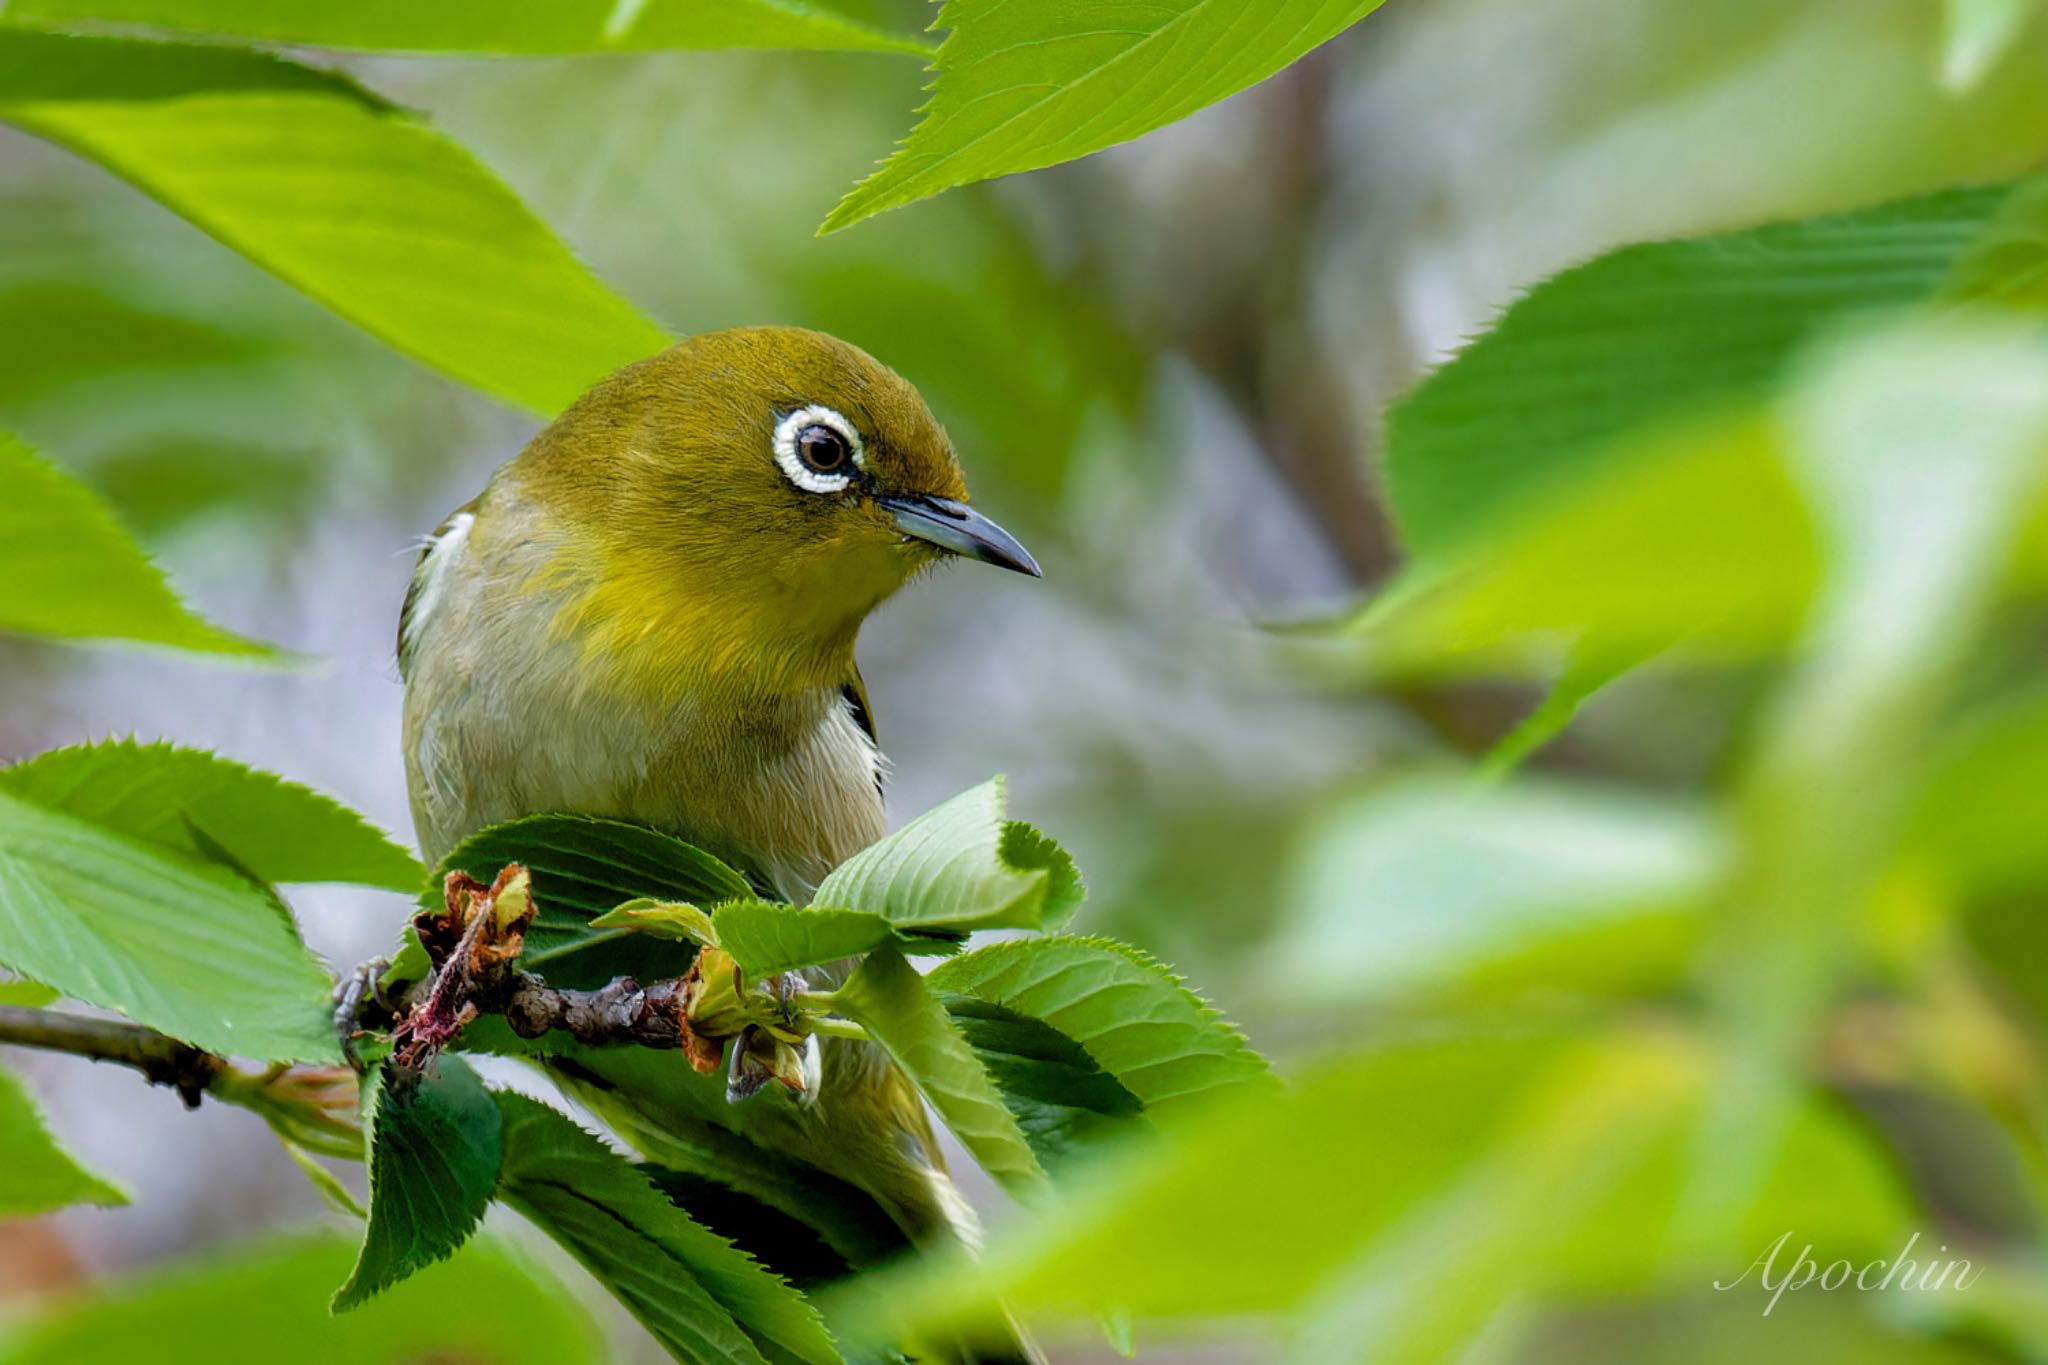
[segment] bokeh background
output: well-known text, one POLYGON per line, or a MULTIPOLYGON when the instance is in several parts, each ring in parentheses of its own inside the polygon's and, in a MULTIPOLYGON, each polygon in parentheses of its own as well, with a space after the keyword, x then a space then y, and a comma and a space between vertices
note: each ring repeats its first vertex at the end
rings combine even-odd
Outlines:
MULTIPOLYGON (((328 57, 470 146, 606 279, 678 334, 761 321, 812 325, 854 340, 917 382, 954 436, 981 504, 1038 553, 1042 583, 960 567, 921 581, 877 615, 860 646, 902 820, 1000 770, 1014 807, 1072 849, 1092 888, 1078 928, 1126 937, 1174 965, 1278 1058, 1308 1056, 1466 1001, 1440 921, 1486 936, 1493 877, 1520 877, 1527 850, 1491 844, 1434 804, 1425 778, 1471 763, 1540 697, 1531 682, 1362 680, 1290 629, 1350 610, 1402 564, 1376 465, 1384 407, 1540 278, 1622 243, 1744 226, 2030 171, 2048 154, 2048 25, 2038 21, 1969 83, 1944 70, 1944 6, 1935 0, 1399 0, 1271 81, 1147 138, 1070 165, 958 191, 820 240, 815 224, 906 128, 924 76, 891 56, 725 52, 479 61, 328 57), (1346 926, 1364 941, 1359 996, 1334 1009, 1291 994, 1271 947, 1305 920, 1346 926)), ((417 540, 531 435, 536 423, 401 358, 96 168, 0 129, 0 420, 101 489, 213 619, 318 657, 306 669, 246 671, 168 656, 0 642, 0 757, 123 733, 208 746, 328 790, 408 841, 392 634, 417 540)), ((260 1124, 69 1060, 16 1054, 70 1145, 134 1190, 134 1207, 0 1227, 0 1294, 19 1296, 331 1216, 260 1124)), ((1763 669, 1648 669, 1603 692, 1532 765, 1531 781, 1610 782, 1641 828, 1608 870, 1654 882, 1697 852, 1657 824, 1664 809, 1714 800, 1770 682, 1763 669)), ((1752 1345, 1715 1344, 1755 1312, 1704 1294, 1555 1327, 1509 1359, 1880 1358, 1878 1337, 1827 1337, 1820 1319, 1876 1308, 1831 1301, 1752 1345)), ((2037 1219, 2024 1144, 1938 1103, 1898 1100, 1902 1158, 1964 1239, 2030 1239, 2037 1219)), ((388 949, 406 911, 396 895, 312 887, 292 894, 314 946, 339 967, 388 949)), ((1263 1359, 1257 1343, 1162 1349, 1154 1359, 1263 1359)), ((917 27, 916 0, 872 0, 865 13, 917 27)), ((1532 807, 1522 829, 1539 849, 1553 832, 1532 807)))

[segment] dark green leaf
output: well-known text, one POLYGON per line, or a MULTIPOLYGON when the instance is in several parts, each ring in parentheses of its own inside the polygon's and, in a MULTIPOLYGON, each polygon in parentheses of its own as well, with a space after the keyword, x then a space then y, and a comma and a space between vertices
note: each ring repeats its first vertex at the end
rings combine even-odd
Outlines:
POLYGON ((1544 282, 1508 310, 1491 330, 1419 385, 1388 417, 1386 466, 1389 491, 1407 546, 1419 557, 1431 560, 1464 543, 1538 490, 1594 470, 1635 430, 1717 408, 1740 407, 1765 395, 1798 349, 1825 329, 1857 313, 1929 300, 1943 287, 1959 256, 2011 193, 2008 186, 1946 192, 1859 211, 1691 240, 1629 246, 1544 282))
POLYGON ((327 1308, 332 1286, 348 1272, 356 1252, 352 1240, 340 1233, 265 1240, 160 1265, 138 1275, 101 1279, 26 1309, 0 1341, 0 1365, 133 1365, 190 1361, 214 1365, 274 1365, 281 1357, 354 1365, 419 1365, 434 1360, 491 1365, 596 1365, 614 1358, 572 1291, 525 1256, 483 1238, 451 1262, 432 1267, 351 1314, 332 1316, 327 1308))
POLYGON ((466 839, 444 859, 421 905, 430 908, 441 904, 440 879, 458 868, 487 884, 505 864, 518 862, 530 869, 538 915, 528 932, 521 966, 539 972, 559 987, 594 988, 623 973, 654 981, 683 974, 694 957, 694 946, 624 929, 592 930, 590 922, 626 901, 642 898, 710 906, 753 894, 744 879, 717 859, 671 836, 623 822, 569 815, 536 815, 490 827, 466 839))
POLYGON ((890 947, 875 949, 837 992, 841 1012, 864 1026, 872 1038, 888 1052, 977 1161, 1012 1193, 1026 1197, 1041 1188, 1045 1175, 991 1077, 942 1004, 900 954, 890 947))
POLYGON ((0 31, 0 118, 97 162, 286 281, 397 348, 465 382, 542 414, 557 412, 603 375, 665 347, 667 335, 593 277, 515 196, 457 145, 342 76, 237 49, 0 31))
POLYGON ((638 1167, 685 1214, 801 1289, 841 1278, 853 1268, 811 1224, 706 1175, 652 1165, 638 1167))
POLYGON ((936 26, 952 29, 935 58, 938 74, 923 121, 883 167, 846 197, 825 221, 825 232, 958 185, 1071 160, 1145 134, 1265 79, 1376 9, 1381 0, 1272 0, 1253 6, 1237 0, 1173 0, 1141 5, 1011 5, 1002 0, 947 0, 936 26))
POLYGON ((87 1169, 56 1143, 33 1096, 15 1074, 0 1068, 0 1217, 39 1214, 77 1203, 120 1205, 129 1202, 125 1192, 87 1169))
POLYGON ((499 1196, 537 1224, 589 1269, 679 1360, 762 1363, 764 1351, 816 1365, 832 1365, 840 1359, 815 1311, 786 1283, 729 1242, 694 1221, 641 1172, 559 1112, 520 1096, 502 1092, 497 1097, 505 1121, 505 1161, 499 1196))
POLYGON ((932 991, 970 996, 1045 1022, 1073 1041, 1150 1112, 1165 1114, 1182 1105, 1234 1087, 1270 1079, 1265 1061, 1220 1014, 1159 965, 1128 945, 1097 939, 1054 937, 992 944, 940 965, 928 979, 932 991))
POLYGON ((458 1057, 443 1055, 416 1082, 394 1086, 391 1067, 379 1067, 365 1085, 363 1107, 369 1146, 369 1219, 357 1265, 333 1300, 334 1312, 345 1311, 452 1253, 467 1241, 488 1205, 498 1179, 503 1149, 500 1110, 473 1071, 458 1057))
POLYGON ((1144 1103, 1099 1066, 1079 1044, 1040 1019, 971 996, 940 993, 942 1004, 1002 1093, 1005 1102, 1042 1165, 1052 1169, 1069 1154, 1100 1141, 1130 1134, 1137 1126, 1144 1103))
POLYGON ((925 46, 913 37, 886 32, 806 0, 653 0, 627 7, 610 0, 552 0, 546 5, 512 8, 482 0, 439 0, 426 6, 406 0, 357 0, 345 6, 270 3, 266 0, 14 0, 4 11, 6 21, 50 27, 109 21, 187 32, 348 49, 489 54, 537 54, 670 49, 767 48, 925 52, 925 46))
POLYGON ((13 436, 0 432, 0 631, 67 639, 121 639, 205 653, 261 658, 276 657, 275 648, 228 632, 194 615, 176 596, 161 573, 91 492, 31 452, 13 436))
POLYGON ((277 1061, 330 1062, 340 1059, 331 1024, 328 976, 280 920, 270 897, 230 869, 138 841, 126 834, 0 792, 0 961, 79 1000, 120 1010, 137 1021, 213 1051, 277 1061))
POLYGON ((1005 819, 1003 782, 999 777, 939 805, 840 865, 819 886, 813 902, 817 907, 870 912, 906 929, 962 933, 981 928, 1053 928, 1064 922, 1083 898, 1084 890, 1070 858, 1057 844, 1025 823, 1005 819))
POLYGON ((200 834, 226 850, 240 867, 268 882, 349 882, 411 892, 426 875, 416 860, 350 809, 310 788, 203 751, 123 740, 53 750, 0 772, 0 790, 145 841, 186 853, 209 853, 194 836, 200 834))

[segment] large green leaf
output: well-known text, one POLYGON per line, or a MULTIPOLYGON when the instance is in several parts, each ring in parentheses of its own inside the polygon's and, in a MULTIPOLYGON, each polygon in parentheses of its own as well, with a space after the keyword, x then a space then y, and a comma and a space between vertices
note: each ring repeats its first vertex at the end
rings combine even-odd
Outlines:
POLYGON ((991 1076, 1038 1161, 1050 1171, 1076 1153, 1143 1128, 1144 1104, 1072 1039, 1039 1018, 968 995, 942 994, 940 998, 953 1022, 991 1076))
POLYGON ((808 0, 649 0, 625 6, 613 0, 552 0, 550 4, 512 8, 482 0, 443 0, 426 6, 406 0, 361 0, 345 5, 270 3, 266 0, 15 0, 4 9, 5 21, 51 27, 111 21, 177 31, 348 49, 489 54, 531 54, 738 47, 926 52, 916 38, 887 32, 808 0))
POLYGON ((944 802, 837 867, 819 886, 812 902, 817 907, 871 912, 901 927, 923 931, 960 932, 988 928, 1053 928, 1066 921, 1085 893, 1069 856, 1055 843, 1024 822, 1006 820, 1003 782, 999 777, 944 802))
POLYGON ((1517 984, 1544 991, 1619 983, 1663 982, 1683 971, 1699 911, 1728 874, 1733 861, 1731 841, 1701 805, 1637 790, 1532 777, 1498 786, 1447 775, 1421 774, 1332 802, 1316 814, 1282 897, 1286 910, 1264 974, 1286 998, 1340 1004, 1362 998, 1437 995, 1465 985, 1494 999, 1517 984))
POLYGON ((122 639, 206 653, 262 658, 276 655, 270 646, 235 635, 194 615, 168 586, 163 575, 93 493, 41 459, 12 436, 0 432, 0 631, 70 639, 122 639))
POLYGON ((141 842, 128 834, 0 792, 0 962, 83 1001, 120 1010, 137 1021, 212 1051, 276 1061, 329 1062, 340 1059, 331 1023, 328 975, 300 944, 267 895, 235 870, 141 842))
POLYGON ((390 1066, 380 1066, 364 1087, 363 1110, 369 1150, 369 1217, 357 1265, 332 1302, 335 1312, 350 1309, 454 1252, 468 1240, 489 1203, 499 1176, 503 1149, 501 1112, 472 1069, 460 1058, 441 1055, 417 1082, 393 1088, 390 1066))
POLYGON ((271 1365, 282 1356, 363 1365, 418 1365, 427 1360, 465 1361, 480 1365, 596 1365, 614 1358, 604 1347, 597 1326, 566 1285, 508 1247, 482 1239, 453 1261, 433 1267, 357 1311, 336 1317, 328 1312, 331 1286, 348 1273, 356 1249, 347 1235, 336 1233, 271 1239, 167 1263, 136 1276, 104 1279, 26 1310, 0 1331, 0 1364, 29 1365, 271 1365))
POLYGON ((1691 240, 1629 246, 1544 282, 1507 310, 1492 329, 1423 382, 1388 414, 1386 464, 1389 493, 1406 543, 1415 555, 1432 560, 1487 529, 1533 493, 1637 450, 1616 443, 1635 430, 1721 407, 1742 407, 1765 397, 1799 347, 1855 313, 1930 300, 1945 285, 1951 268, 2012 192, 2005 186, 1945 192, 1870 209, 1691 240))
POLYGON ((249 51, 0 30, 0 118, 96 161, 297 288, 406 353, 458 379, 535 411, 552 415, 606 373, 664 348, 667 335, 594 278, 519 200, 459 146, 343 77, 249 51))
POLYGON ((1379 7, 1380 0, 1274 0, 1250 6, 1238 0, 1126 0, 1089 4, 1010 4, 1003 0, 947 0, 935 26, 952 29, 936 56, 937 77, 921 123, 883 167, 849 194, 827 218, 823 230, 830 231, 958 185, 1071 160, 1142 135, 1264 80, 1379 7))
POLYGON ((236 865, 269 882, 347 882, 413 892, 426 874, 415 859, 349 808, 309 788, 213 754, 164 743, 142 744, 124 739, 53 750, 0 772, 0 790, 150 843, 197 855, 224 849, 236 865))
POLYGON ((818 1365, 834 1365, 840 1358, 815 1311, 794 1289, 726 1240, 692 1220, 644 1174, 558 1111, 522 1096, 502 1092, 496 1097, 504 1115, 505 1158, 499 1196, 542 1228, 591 1271, 679 1360, 760 1363, 765 1353, 818 1365))
MULTIPOLYGON (((626 929, 592 930, 590 921, 629 900, 645 897, 710 906, 753 894, 744 878, 720 861, 672 836, 625 822, 570 815, 536 815, 489 827, 465 840, 442 861, 439 877, 457 869, 488 883, 505 864, 518 862, 530 869, 538 913, 527 933, 522 963, 560 986, 593 988, 624 972, 652 980, 682 974, 694 957, 694 946, 626 929)), ((442 901, 437 883, 421 898, 422 907, 435 908, 442 901)))
POLYGON ((990 1075, 944 1007, 913 968, 893 948, 884 947, 873 951, 837 991, 841 1013, 858 1022, 890 1054, 975 1159, 1013 1194, 1029 1197, 1043 1185, 1044 1172, 990 1075))
POLYGON ((1164 1116, 1193 1101, 1270 1077, 1265 1062, 1220 1014, 1159 965, 1128 945, 1097 939, 1054 937, 992 944, 942 964, 926 978, 930 989, 943 995, 967 996, 1041 1020, 1074 1042, 1150 1111, 1164 1116))
POLYGON ((120 1205, 128 1202, 125 1192, 84 1167, 58 1144, 47 1129, 39 1106, 23 1082, 11 1072, 0 1068, 0 1217, 38 1214, 77 1203, 120 1205))

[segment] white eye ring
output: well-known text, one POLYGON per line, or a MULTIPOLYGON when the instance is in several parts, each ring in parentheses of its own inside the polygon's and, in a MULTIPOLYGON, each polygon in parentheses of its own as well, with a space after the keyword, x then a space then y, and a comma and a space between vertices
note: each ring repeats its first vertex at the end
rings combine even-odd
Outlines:
POLYGON ((833 493, 845 490, 853 481, 854 471, 864 468, 864 450, 858 431, 843 415, 825 405, 809 404, 789 413, 778 422, 773 434, 773 452, 777 463, 787 478, 798 488, 815 493, 833 493), (854 470, 826 473, 812 469, 805 462, 799 450, 799 437, 804 430, 813 425, 822 425, 834 431, 846 442, 854 470))

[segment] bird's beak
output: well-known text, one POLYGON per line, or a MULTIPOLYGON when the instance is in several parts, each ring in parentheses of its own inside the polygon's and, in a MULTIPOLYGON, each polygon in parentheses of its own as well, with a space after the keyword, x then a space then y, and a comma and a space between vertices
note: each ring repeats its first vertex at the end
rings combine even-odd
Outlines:
POLYGON ((1043 574, 1030 553, 1010 534, 993 521, 963 503, 942 497, 884 497, 876 499, 905 535, 929 543, 951 553, 1038 577, 1043 574))

